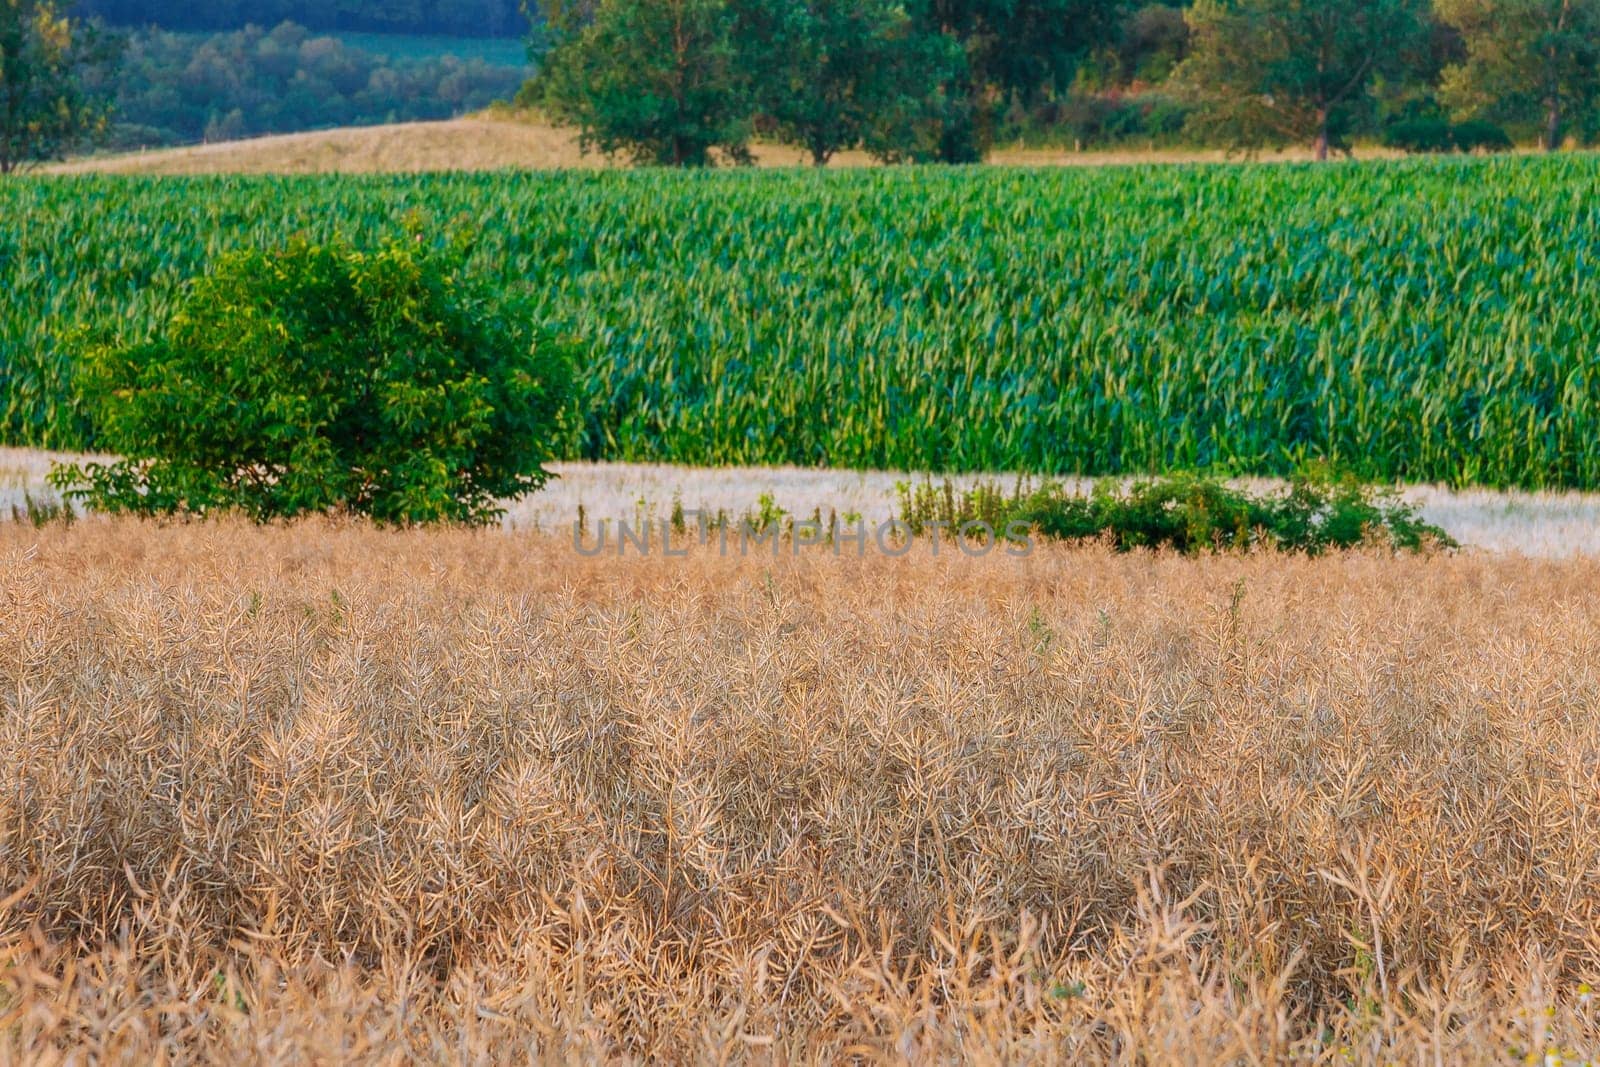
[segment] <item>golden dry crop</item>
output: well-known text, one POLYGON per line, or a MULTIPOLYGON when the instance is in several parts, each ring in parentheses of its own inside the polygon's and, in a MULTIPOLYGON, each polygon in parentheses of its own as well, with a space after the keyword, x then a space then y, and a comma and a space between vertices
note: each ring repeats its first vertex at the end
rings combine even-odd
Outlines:
POLYGON ((1600 1052, 1600 1024, 1586 988, 1600 969, 1600 563, 1485 555, 1178 558, 1044 547, 1028 558, 793 556, 581 559, 563 538, 541 534, 376 531, 358 526, 145 525, 94 521, 42 530, 0 523, 0 1061, 218 1062, 836 1061, 987 1062, 1500 1062, 1600 1052))

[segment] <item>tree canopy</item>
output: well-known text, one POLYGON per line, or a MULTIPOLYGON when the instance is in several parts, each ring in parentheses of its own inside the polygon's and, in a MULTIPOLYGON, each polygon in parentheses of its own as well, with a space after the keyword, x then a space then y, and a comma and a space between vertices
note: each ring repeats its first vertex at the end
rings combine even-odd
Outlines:
POLYGON ((959 50, 946 37, 922 35, 902 4, 892 0, 744 0, 737 16, 738 35, 759 110, 781 140, 803 147, 818 166, 826 163, 837 151, 859 147, 887 160, 924 158, 931 152, 930 130, 943 111, 942 85, 961 65, 959 50))
POLYGON ((1440 18, 1461 34, 1467 55, 1444 72, 1441 95, 1461 113, 1516 120, 1534 120, 1540 124, 1544 148, 1552 151, 1561 145, 1564 126, 1572 115, 1591 111, 1600 90, 1600 0, 1437 0, 1440 18))
POLYGON ((542 101, 555 115, 579 125, 584 145, 608 153, 624 153, 639 163, 678 166, 705 166, 719 151, 732 160, 747 160, 751 125, 751 86, 735 44, 734 12, 728 0, 600 0, 586 19, 552 21, 555 40, 539 75, 542 101))
POLYGON ((1112 39, 1123 0, 924 0, 917 10, 924 27, 958 42, 966 62, 947 86, 952 104, 946 114, 938 154, 946 162, 977 161, 992 144, 998 113, 1012 102, 1028 103, 1051 91, 1064 91, 1071 83, 1080 63, 1094 46, 1112 39))
POLYGON ((1404 69, 1409 53, 1422 46, 1427 9, 1426 0, 1198 0, 1189 14, 1190 54, 1177 73, 1181 83, 1199 108, 1193 124, 1236 147, 1251 148, 1300 142, 1314 145, 1317 159, 1326 159, 1331 149, 1341 147, 1359 112, 1371 104, 1367 92, 1377 77, 1404 69))
POLYGON ((115 42, 102 36, 94 27, 65 15, 54 0, 0 0, 0 174, 11 173, 27 163, 55 158, 75 146, 107 130, 110 108, 110 74, 116 63, 115 42))

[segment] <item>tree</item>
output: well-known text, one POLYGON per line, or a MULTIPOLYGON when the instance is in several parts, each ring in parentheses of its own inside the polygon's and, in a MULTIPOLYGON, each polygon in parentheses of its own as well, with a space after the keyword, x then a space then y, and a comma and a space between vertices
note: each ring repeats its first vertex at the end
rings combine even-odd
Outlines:
POLYGON ((921 125, 939 113, 941 84, 959 61, 946 38, 921 35, 901 4, 894 0, 742 0, 738 31, 760 114, 772 124, 779 139, 806 148, 817 166, 825 165, 837 151, 860 146, 884 159, 913 158, 921 154, 921 125))
POLYGON ((1440 91, 1446 103, 1464 115, 1489 114, 1501 120, 1540 122, 1543 148, 1552 152, 1560 146, 1568 117, 1591 107, 1600 91, 1600 0, 1436 0, 1439 17, 1461 34, 1466 50, 1465 60, 1445 70, 1440 91))
POLYGON ((1192 122, 1202 134, 1224 136, 1233 147, 1255 149, 1267 144, 1312 143, 1318 160, 1326 160, 1371 101, 1369 91, 1378 77, 1406 69, 1413 50, 1424 46, 1426 0, 1198 0, 1189 13, 1190 53, 1175 75, 1187 96, 1198 106, 1192 122))
POLYGON ((922 0, 916 12, 926 32, 944 35, 959 43, 966 61, 945 87, 949 103, 939 144, 939 157, 949 163, 978 161, 992 142, 996 114, 1011 102, 1030 103, 1044 93, 1069 89, 1081 60, 1091 51, 1116 39, 1122 0, 922 0))
POLYGON ((0 0, 0 174, 10 174, 26 163, 55 158, 77 145, 105 132, 111 108, 107 88, 116 59, 115 41, 100 34, 94 27, 63 15, 54 0, 0 0))
POLYGON ((338 510, 394 524, 440 521, 485 523, 501 515, 500 501, 539 489, 550 476, 541 465, 564 451, 575 347, 539 329, 528 306, 506 306, 462 269, 465 242, 431 248, 415 225, 411 235, 365 251, 342 241, 231 253, 186 289, 172 314, 152 339, 130 347, 109 345, 87 352, 80 389, 104 444, 123 458, 111 463, 57 466, 50 479, 58 489, 98 510, 163 515, 240 511, 257 521, 338 510))
POLYGON ((1146 3, 1129 13, 1122 23, 1121 34, 1115 50, 1117 81, 1124 86, 1134 82, 1158 83, 1167 79, 1177 65, 1187 55, 1189 31, 1183 10, 1163 3, 1146 3))
POLYGON ((627 153, 636 163, 678 166, 706 166, 718 151, 736 161, 747 161, 752 108, 751 91, 734 38, 734 12, 728 0, 600 0, 586 17, 552 18, 549 31, 554 39, 535 84, 537 98, 553 115, 579 125, 584 148, 627 153))

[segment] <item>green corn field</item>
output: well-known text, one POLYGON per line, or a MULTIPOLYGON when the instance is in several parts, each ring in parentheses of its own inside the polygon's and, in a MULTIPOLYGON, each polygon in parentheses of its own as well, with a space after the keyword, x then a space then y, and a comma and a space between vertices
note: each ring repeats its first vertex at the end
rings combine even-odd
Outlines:
POLYGON ((408 212, 475 231, 474 265, 588 347, 574 456, 620 460, 1095 474, 1205 468, 1271 476, 1320 459, 1374 479, 1533 487, 1600 488, 1600 158, 1576 156, 1330 166, 1136 167, 1100 170, 896 169, 831 172, 602 173, 191 179, 30 179, 0 183, 0 433, 8 444, 91 447, 94 433, 72 398, 74 352, 91 336, 137 337, 158 321, 179 285, 224 249, 339 231, 356 240, 399 231, 408 212))

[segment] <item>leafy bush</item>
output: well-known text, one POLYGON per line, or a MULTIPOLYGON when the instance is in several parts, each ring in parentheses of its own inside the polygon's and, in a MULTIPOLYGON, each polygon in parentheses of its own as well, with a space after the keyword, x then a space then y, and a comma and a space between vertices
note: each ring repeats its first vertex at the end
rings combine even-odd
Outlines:
POLYGON ((917 533, 938 522, 954 528, 975 520, 1003 533, 1014 520, 1027 523, 1040 537, 1069 541, 1105 540, 1119 551, 1168 548, 1187 553, 1206 551, 1243 551, 1258 547, 1311 555, 1370 543, 1411 551, 1457 546, 1444 530, 1425 522, 1391 491, 1379 490, 1350 478, 1336 478, 1316 470, 1295 477, 1284 490, 1257 495, 1208 478, 1184 475, 1136 483, 1124 490, 1113 481, 1101 481, 1088 496, 1050 483, 1035 489, 1021 483, 1009 493, 992 483, 959 492, 951 485, 900 486, 901 519, 917 533))
POLYGON ((527 309, 502 310, 459 271, 460 247, 431 248, 415 233, 366 253, 339 239, 317 244, 297 239, 281 250, 237 252, 223 257, 213 272, 190 283, 159 337, 130 348, 102 346, 89 354, 82 384, 85 401, 95 406, 104 445, 125 458, 115 463, 58 467, 50 477, 59 490, 95 509, 114 512, 203 514, 236 509, 259 521, 314 512, 357 512, 387 523, 490 521, 502 512, 495 502, 540 488, 550 475, 540 465, 564 448, 571 378, 570 347, 533 327, 527 309))
POLYGON ((1457 147, 1463 152, 1486 151, 1492 152, 1509 151, 1515 146, 1504 129, 1494 123, 1480 120, 1471 120, 1455 125, 1453 132, 1457 147))
POLYGON ((1493 123, 1475 120, 1453 125, 1439 117, 1416 117, 1395 122, 1384 129, 1382 139, 1385 146, 1413 153, 1432 153, 1488 151, 1508 151, 1514 146, 1505 131, 1493 123))
POLYGON ((1413 118, 1396 122, 1386 127, 1382 133, 1382 142, 1387 147, 1411 153, 1446 153, 1455 150, 1456 144, 1453 130, 1449 122, 1441 118, 1413 118))
POLYGON ((1068 143, 1084 148, 1126 145, 1168 145, 1182 142, 1184 127, 1193 109, 1178 98, 1157 92, 1128 94, 1079 92, 1039 105, 1027 116, 1026 121, 1009 132, 1022 144, 1068 143))

